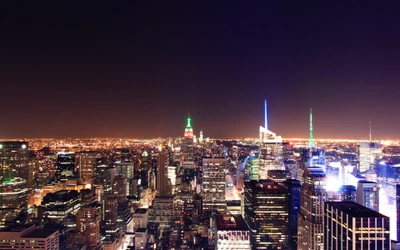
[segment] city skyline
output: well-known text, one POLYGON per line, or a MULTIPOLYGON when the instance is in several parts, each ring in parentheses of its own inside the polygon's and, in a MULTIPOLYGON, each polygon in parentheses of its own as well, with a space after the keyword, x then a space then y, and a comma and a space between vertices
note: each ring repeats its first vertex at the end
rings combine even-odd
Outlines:
POLYGON ((185 126, 185 116, 190 109, 195 135, 204 130, 205 137, 257 137, 259 126, 263 124, 263 101, 268 99, 269 129, 285 138, 308 138, 308 111, 313 108, 314 139, 331 138, 360 139, 369 137, 369 121, 372 121, 373 139, 400 139, 400 134, 396 125, 400 120, 396 114, 400 107, 396 94, 400 90, 398 66, 400 36, 395 31, 400 20, 394 4, 361 5, 321 3, 315 4, 293 3, 263 3, 251 5, 219 2, 212 5, 189 3, 179 5, 135 3, 106 5, 95 4, 41 6, 36 4, 26 4, 25 8, 11 4, 4 6, 5 13, 1 16, 3 31, 0 65, 2 87, 0 102, 4 107, 0 127, 0 138, 22 138, 113 137, 146 138, 181 136, 185 126))

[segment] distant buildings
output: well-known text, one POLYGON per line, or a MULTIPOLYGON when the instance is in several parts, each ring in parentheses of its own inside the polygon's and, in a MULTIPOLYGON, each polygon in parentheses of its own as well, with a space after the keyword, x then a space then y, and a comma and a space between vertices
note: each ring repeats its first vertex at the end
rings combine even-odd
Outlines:
POLYGON ((303 179, 304 181, 301 187, 301 205, 299 214, 298 233, 298 249, 301 250, 316 249, 323 250, 323 219, 324 203, 328 198, 327 194, 324 188, 325 186, 325 174, 321 168, 315 167, 305 168, 303 179))
POLYGON ((389 218, 363 206, 353 202, 325 202, 324 225, 324 250, 339 250, 362 249, 378 250, 385 249, 390 249, 390 245, 389 218))
POLYGON ((244 206, 244 218, 251 232, 251 237, 252 249, 289 249, 289 203, 288 190, 284 187, 273 181, 269 180, 261 180, 255 181, 245 182, 244 187, 243 208, 244 206))
POLYGON ((82 178, 92 179, 94 176, 96 164, 96 157, 98 153, 93 151, 89 152, 83 152, 79 153, 79 177, 82 178))
POLYGON ((194 134, 193 129, 191 125, 191 118, 188 114, 187 120, 187 124, 185 129, 184 136, 187 139, 193 139, 194 134))

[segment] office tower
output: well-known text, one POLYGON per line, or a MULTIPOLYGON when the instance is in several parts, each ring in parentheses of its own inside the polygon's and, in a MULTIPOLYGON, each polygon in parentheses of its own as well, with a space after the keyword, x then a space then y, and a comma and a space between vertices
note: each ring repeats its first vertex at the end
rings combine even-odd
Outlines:
POLYGON ((157 163, 157 170, 156 174, 157 178, 156 181, 156 185, 157 195, 160 196, 171 196, 172 194, 172 187, 170 179, 168 178, 167 157, 165 152, 161 150, 158 154, 157 163))
POLYGON ((288 189, 289 201, 289 249, 297 249, 298 233, 298 214, 300 210, 300 195, 301 183, 299 180, 293 179, 289 179, 282 183, 288 189))
MULTIPOLYGON (((267 179, 267 170, 284 170, 285 168, 283 162, 283 156, 282 137, 277 135, 269 130, 268 131, 268 127, 264 127, 260 126, 260 143, 259 166, 259 179, 267 179)), ((265 126, 268 126, 267 117, 267 109, 266 111, 267 106, 265 104, 265 126)))
POLYGON ((79 174, 80 178, 85 178, 92 179, 94 176, 96 164, 96 157, 98 153, 93 151, 89 151, 91 152, 83 152, 79 153, 79 174))
POLYGON ((278 183, 282 183, 291 178, 291 174, 288 171, 284 170, 269 170, 268 169, 267 174, 268 179, 270 179, 278 183))
POLYGON ((360 162, 360 166, 359 171, 362 173, 370 169, 370 167, 374 167, 373 165, 376 159, 380 158, 382 155, 382 146, 380 143, 368 141, 363 141, 365 142, 360 142, 359 154, 360 162))
POLYGON ((59 250, 59 230, 53 230, 39 229, 34 225, 29 226, 21 225, 14 225, 4 229, 0 230, 0 249, 30 249, 53 250, 59 250))
POLYGON ((190 115, 188 115, 187 120, 187 124, 185 129, 184 136, 187 139, 193 139, 193 135, 194 135, 193 129, 191 125, 191 119, 190 115))
POLYGON ((258 152, 250 155, 248 159, 247 164, 248 175, 247 180, 254 180, 258 181, 259 179, 259 154, 258 152))
POLYGON ((271 180, 261 180, 255 181, 245 182, 244 189, 244 196, 243 201, 244 205, 244 218, 251 232, 252 249, 289 249, 288 235, 289 221, 289 201, 288 192, 286 188, 271 180))
POLYGON ((149 222, 153 222, 159 224, 160 228, 164 228, 169 227, 174 218, 174 206, 173 197, 156 197, 153 201, 151 206, 149 209, 149 222))
POLYGON ((120 175, 116 175, 113 181, 112 190, 113 195, 117 198, 118 203, 122 203, 126 201, 127 199, 127 194, 129 191, 129 186, 124 176, 120 175))
POLYGON ((1 142, 0 145, 0 215, 0 227, 3 227, 6 222, 16 218, 21 211, 27 208, 28 196, 28 182, 29 178, 28 163, 28 144, 25 142, 1 142))
POLYGON ((80 193, 81 205, 88 205, 96 202, 97 200, 95 194, 94 189, 84 189, 82 191, 81 189, 80 193))
POLYGON ((324 250, 341 250, 364 249, 375 250, 390 249, 391 245, 389 228, 389 218, 363 206, 353 202, 325 202, 324 225, 324 250))
POLYGON ((325 186, 326 176, 322 169, 317 167, 305 168, 303 179, 303 183, 300 190, 300 205, 298 229, 298 250, 307 250, 311 249, 316 250, 323 250, 323 219, 324 203, 328 198, 327 194, 324 188, 325 186))
POLYGON ((75 168, 75 153, 73 152, 59 152, 57 155, 57 165, 56 180, 58 181, 67 179, 68 177, 72 177, 74 176, 75 168))
POLYGON ((95 174, 94 185, 97 186, 101 186, 103 190, 104 193, 110 193, 112 190, 112 184, 116 175, 116 168, 114 167, 110 167, 104 164, 100 165, 97 165, 95 170, 95 174))
POLYGON ((133 230, 136 231, 136 229, 141 228, 147 228, 149 221, 149 211, 148 209, 140 208, 135 211, 133 215, 133 230))
POLYGON ((340 196, 340 200, 342 201, 347 201, 356 202, 356 187, 351 185, 343 185, 339 190, 341 198, 340 196))
POLYGON ((214 247, 215 250, 235 249, 242 250, 251 249, 250 236, 250 231, 248 227, 243 219, 241 215, 221 214, 216 214, 214 221, 215 222, 214 247))
POLYGON ((148 238, 148 233, 147 228, 138 228, 135 232, 135 250, 141 250, 145 249, 147 244, 148 238))
POLYGON ((89 204, 91 205, 86 205, 80 208, 76 216, 76 230, 80 235, 82 240, 81 244, 86 244, 89 249, 95 249, 99 245, 100 239, 100 207, 96 204, 89 204))
POLYGON ((104 195, 104 198, 102 206, 102 223, 104 224, 104 228, 102 225, 101 229, 103 229, 105 234, 109 236, 116 233, 118 229, 117 224, 117 208, 118 204, 117 199, 114 195, 110 194, 106 194, 108 195, 104 195))
POLYGON ((202 186, 203 208, 203 213, 207 214, 212 212, 213 208, 216 207, 217 211, 221 213, 226 213, 225 188, 226 185, 225 178, 226 158, 203 158, 202 162, 203 176, 202 186))
POLYGON ((114 163, 113 165, 116 169, 116 174, 123 175, 127 180, 135 177, 135 173, 134 164, 133 162, 117 162, 119 163, 114 163))
POLYGON ((61 190, 54 193, 48 193, 43 199, 39 208, 39 218, 47 218, 55 220, 61 221, 67 217, 67 215, 71 214, 75 215, 81 206, 81 202, 79 193, 75 190, 70 191, 66 190, 61 190))
POLYGON ((199 142, 202 143, 203 141, 203 131, 202 130, 200 131, 199 142))
POLYGON ((364 181, 359 181, 357 186, 356 197, 356 202, 361 205, 373 210, 379 212, 379 187, 377 183, 376 182, 364 181))

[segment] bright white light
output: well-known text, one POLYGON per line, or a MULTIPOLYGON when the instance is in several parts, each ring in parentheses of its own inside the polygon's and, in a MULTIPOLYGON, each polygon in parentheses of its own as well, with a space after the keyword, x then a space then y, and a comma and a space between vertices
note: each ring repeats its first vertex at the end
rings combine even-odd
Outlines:
POLYGON ((26 149, 27 145, 26 147, 26 144, 22 144, 21 148, 22 146, 22 149, 26 149))
POLYGON ((4 147, 2 146, 4 145, 0 144, 0 149, 4 147))
POLYGON ((329 191, 337 192, 339 190, 340 186, 340 184, 337 178, 332 176, 328 176, 326 180, 326 190, 329 191))

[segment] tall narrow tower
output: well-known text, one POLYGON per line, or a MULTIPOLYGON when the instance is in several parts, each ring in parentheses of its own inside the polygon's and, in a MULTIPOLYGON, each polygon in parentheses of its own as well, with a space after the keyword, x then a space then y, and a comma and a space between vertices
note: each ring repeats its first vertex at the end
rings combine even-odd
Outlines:
POLYGON ((193 138, 194 132, 193 134, 193 129, 191 125, 191 118, 189 113, 187 119, 187 124, 185 129, 184 136, 186 138, 193 138))
POLYGON ((267 100, 265 100, 265 104, 264 111, 265 115, 264 113, 265 117, 265 129, 268 129, 268 120, 267 105, 267 100))
POLYGON ((315 145, 313 137, 313 126, 312 113, 312 109, 310 109, 310 121, 309 136, 310 137, 309 140, 309 147, 311 148, 315 147, 315 145))

